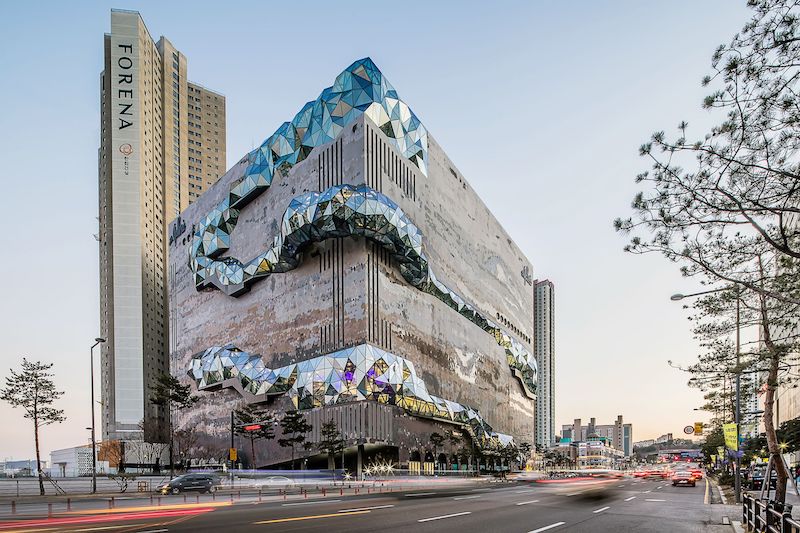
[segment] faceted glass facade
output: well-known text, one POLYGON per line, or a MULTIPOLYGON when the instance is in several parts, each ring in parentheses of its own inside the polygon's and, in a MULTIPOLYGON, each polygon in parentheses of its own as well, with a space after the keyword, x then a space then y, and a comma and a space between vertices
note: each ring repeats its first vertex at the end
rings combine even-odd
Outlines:
POLYGON ((232 345, 210 348, 192 358, 190 374, 196 381, 199 389, 211 389, 229 385, 243 392, 258 396, 288 394, 296 408, 303 409, 356 401, 371 401, 398 406, 413 415, 461 424, 482 447, 504 446, 513 441, 511 436, 494 432, 477 411, 467 406, 429 394, 425 383, 416 373, 412 362, 368 344, 364 344, 275 369, 266 368, 260 355, 254 355, 240 350, 232 345))

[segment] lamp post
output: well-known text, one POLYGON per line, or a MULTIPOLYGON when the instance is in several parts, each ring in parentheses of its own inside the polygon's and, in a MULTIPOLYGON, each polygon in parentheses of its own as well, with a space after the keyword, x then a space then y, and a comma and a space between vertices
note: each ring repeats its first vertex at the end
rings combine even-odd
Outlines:
POLYGON ((90 349, 90 378, 91 412, 91 430, 92 452, 92 493, 96 493, 97 488, 96 477, 96 462, 97 458, 96 449, 95 424, 95 410, 94 387, 94 376, 93 351, 95 347, 101 343, 107 342, 104 338, 97 337, 90 349))
POLYGON ((737 447, 735 461, 735 503, 741 503, 741 489, 740 466, 741 459, 739 458, 738 442, 740 427, 741 406, 740 383, 741 372, 739 367, 740 363, 740 290, 738 286, 731 288, 725 288, 709 290, 686 295, 680 294, 674 294, 669 298, 673 301, 678 301, 688 297, 692 297, 712 293, 734 290, 736 295, 736 321, 735 344, 736 368, 735 395, 735 404, 734 421, 736 425, 737 435, 737 447))

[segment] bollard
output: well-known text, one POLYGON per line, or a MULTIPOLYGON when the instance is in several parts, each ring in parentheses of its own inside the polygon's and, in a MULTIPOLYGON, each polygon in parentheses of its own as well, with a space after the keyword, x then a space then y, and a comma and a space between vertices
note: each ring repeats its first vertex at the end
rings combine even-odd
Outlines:
POLYGON ((303 492, 305 500, 306 498, 307 500, 307 493, 308 495, 307 491, 304 490, 303 492))
POLYGON ((161 506, 161 499, 160 495, 157 499, 157 505, 160 506, 161 506))
POLYGON ((285 502, 286 499, 286 494, 284 491, 283 498, 285 502))
POLYGON ((48 503, 48 518, 51 518, 52 516, 52 503, 48 503))
POLYGON ((325 496, 326 496, 326 491, 324 487, 322 489, 322 495, 325 496))
POLYGON ((239 490, 238 493, 238 498, 241 499, 241 490, 239 490))
POLYGON ((67 498, 67 509, 68 511, 71 510, 71 499, 69 498, 67 498))
POLYGON ((344 495, 343 494, 343 488, 340 487, 340 496, 344 495))
POLYGON ((212 500, 215 501, 216 497, 216 492, 212 492, 212 500))
POLYGON ((262 501, 262 492, 261 488, 259 488, 258 495, 258 500, 260 504, 262 501))
POLYGON ((16 501, 13 501, 12 499, 11 506, 11 512, 12 514, 16 514, 16 501))
POLYGON ((233 503, 234 499, 233 493, 231 491, 230 498, 230 502, 233 503))
POLYGON ((110 498, 108 501, 108 508, 111 509, 113 508, 112 503, 110 498))
POLYGON ((187 500, 187 495, 184 493, 183 497, 184 501, 185 504, 187 500))
POLYGON ((153 503, 153 496, 151 493, 150 498, 150 505, 154 504, 153 503))
POLYGON ((196 497, 196 503, 199 504, 199 494, 197 494, 196 497))

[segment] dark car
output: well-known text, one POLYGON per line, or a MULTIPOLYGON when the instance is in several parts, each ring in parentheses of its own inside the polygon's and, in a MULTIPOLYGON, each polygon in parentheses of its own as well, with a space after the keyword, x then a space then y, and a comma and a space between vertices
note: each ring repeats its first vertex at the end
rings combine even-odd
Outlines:
MULTIPOLYGON (((750 490, 760 490, 763 485, 764 479, 766 475, 766 468, 755 468, 747 479, 747 485, 750 490)), ((777 480, 777 474, 774 470, 771 472, 769 488, 773 490, 776 486, 777 480)))
POLYGON ((187 491, 198 491, 202 493, 215 492, 219 483, 214 475, 205 473, 190 473, 181 475, 158 487, 157 491, 163 494, 177 494, 187 491))

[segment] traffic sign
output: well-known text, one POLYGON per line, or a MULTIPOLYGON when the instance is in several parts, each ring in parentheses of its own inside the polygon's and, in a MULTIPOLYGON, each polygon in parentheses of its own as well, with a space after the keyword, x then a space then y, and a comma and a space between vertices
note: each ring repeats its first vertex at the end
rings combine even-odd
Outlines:
POLYGON ((232 461, 236 461, 237 459, 237 449, 235 448, 230 448, 229 451, 229 459, 232 461))
POLYGON ((695 431, 695 427, 690 425, 686 425, 683 430, 685 434, 690 435, 694 433, 695 431))
POLYGON ((244 431, 257 431, 261 429, 263 427, 259 424, 250 424, 252 425, 247 425, 243 427, 244 431))
POLYGON ((694 427, 694 433, 698 434, 702 434, 704 425, 702 422, 695 422, 694 427))

